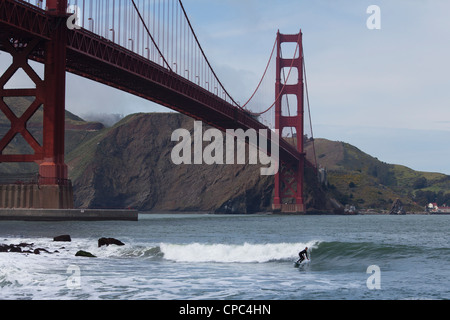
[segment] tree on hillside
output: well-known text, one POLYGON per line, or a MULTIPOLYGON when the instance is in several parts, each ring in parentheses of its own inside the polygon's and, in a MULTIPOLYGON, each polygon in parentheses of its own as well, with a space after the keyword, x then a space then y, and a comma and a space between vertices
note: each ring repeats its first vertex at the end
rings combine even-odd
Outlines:
POLYGON ((426 188, 428 184, 428 182, 426 178, 424 177, 419 177, 421 178, 417 178, 413 183, 413 189, 417 190, 418 189, 426 188))
POLYGON ((442 206, 445 205, 450 206, 450 193, 444 193, 443 191, 435 192, 427 190, 425 191, 421 190, 417 190, 414 195, 413 197, 414 201, 418 203, 419 205, 424 206, 430 203, 437 203, 438 206, 442 206))
POLYGON ((368 169, 368 174, 369 174, 374 177, 377 178, 380 183, 386 186, 395 186, 397 185, 397 181, 391 169, 391 166, 385 163, 381 162, 382 163, 378 163, 370 165, 368 169))

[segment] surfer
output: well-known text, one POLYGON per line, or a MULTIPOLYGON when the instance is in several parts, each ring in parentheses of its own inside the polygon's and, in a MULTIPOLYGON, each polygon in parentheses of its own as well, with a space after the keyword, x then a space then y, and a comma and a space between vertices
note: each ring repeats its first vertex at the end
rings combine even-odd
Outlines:
POLYGON ((308 255, 308 247, 305 247, 305 249, 299 252, 299 257, 300 257, 298 261, 295 263, 300 264, 305 258, 309 260, 308 255))

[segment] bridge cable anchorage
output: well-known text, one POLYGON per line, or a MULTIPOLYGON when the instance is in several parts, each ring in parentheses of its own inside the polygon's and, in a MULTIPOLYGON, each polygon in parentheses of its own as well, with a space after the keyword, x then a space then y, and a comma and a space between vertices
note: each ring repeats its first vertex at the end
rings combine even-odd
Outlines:
MULTIPOLYGON (((259 116, 267 112, 274 107, 276 103, 280 98, 282 96, 288 80, 289 80, 290 75, 293 68, 293 66, 295 59, 292 59, 291 65, 286 79, 284 84, 278 95, 272 104, 268 108, 261 112, 254 113, 250 113, 254 116, 259 116)), ((300 46, 298 42, 297 43, 296 48, 294 53, 294 57, 295 57, 300 46)), ((299 35, 298 40, 300 40, 301 34, 300 32, 299 35)))
POLYGON ((173 71, 169 64, 166 60, 160 49, 156 43, 147 26, 137 6, 135 2, 135 0, 131 0, 134 7, 139 17, 149 36, 157 50, 167 67, 172 73, 173 71))
POLYGON ((199 42, 195 32, 188 17, 184 7, 181 1, 182 0, 179 0, 179 3, 187 22, 189 27, 200 50, 205 60, 213 75, 218 82, 218 83, 221 87, 225 93, 237 107, 241 107, 239 105, 228 92, 223 85, 217 76, 209 61, 206 56, 202 47, 199 42))

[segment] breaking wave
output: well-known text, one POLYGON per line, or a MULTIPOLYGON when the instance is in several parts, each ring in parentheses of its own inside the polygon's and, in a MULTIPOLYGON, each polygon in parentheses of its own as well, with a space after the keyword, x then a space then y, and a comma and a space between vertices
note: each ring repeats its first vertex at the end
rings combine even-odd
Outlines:
POLYGON ((215 262, 238 263, 261 263, 273 261, 283 261, 295 259, 299 251, 307 246, 313 250, 318 247, 319 241, 311 241, 306 243, 284 243, 252 244, 248 243, 240 244, 203 244, 199 243, 185 244, 168 244, 164 243, 160 244, 160 249, 164 259, 180 262, 215 262))
POLYGON ((158 246, 146 250, 146 256, 150 255, 177 262, 213 262, 236 263, 262 263, 276 261, 291 261, 298 258, 298 252, 307 246, 313 264, 333 264, 338 265, 358 261, 379 261, 385 259, 391 260, 412 258, 418 255, 425 256, 448 256, 450 249, 436 248, 430 251, 420 247, 407 245, 396 245, 367 242, 349 242, 312 240, 307 242, 254 244, 250 243, 238 244, 205 244, 201 243, 181 244, 162 243, 158 246))

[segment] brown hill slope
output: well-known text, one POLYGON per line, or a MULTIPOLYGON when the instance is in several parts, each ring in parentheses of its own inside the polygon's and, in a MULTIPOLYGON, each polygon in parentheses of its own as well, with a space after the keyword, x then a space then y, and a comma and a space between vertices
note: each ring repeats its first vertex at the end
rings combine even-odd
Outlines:
MULTIPOLYGON (((174 165, 170 156, 172 148, 178 143, 170 141, 172 132, 179 128, 185 128, 192 133, 194 120, 184 115, 173 113, 156 113, 152 114, 137 114, 129 116, 111 128, 104 130, 98 135, 69 154, 68 162, 76 193, 76 207, 132 207, 142 210, 165 211, 207 211, 237 213, 248 213, 269 210, 271 205, 273 186, 273 176, 260 176, 260 165, 174 165)), ((307 197, 309 207, 322 210, 331 208, 324 194, 320 192, 316 178, 313 174, 308 185, 307 197)), ((208 128, 205 124, 203 130, 208 128)))

